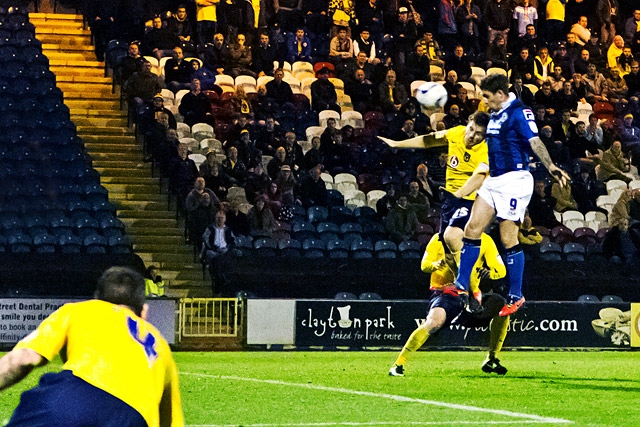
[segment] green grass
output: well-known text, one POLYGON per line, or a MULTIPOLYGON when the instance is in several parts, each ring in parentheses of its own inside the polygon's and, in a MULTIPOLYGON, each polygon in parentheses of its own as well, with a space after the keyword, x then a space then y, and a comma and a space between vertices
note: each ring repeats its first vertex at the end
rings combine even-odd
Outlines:
MULTIPOLYGON (((426 425, 451 426, 525 425, 536 424, 547 426, 566 425, 565 420, 576 426, 640 426, 640 380, 638 376, 639 352, 565 352, 504 352, 501 359, 510 372, 505 377, 483 374, 479 368, 486 354, 478 352, 419 352, 407 366, 407 376, 403 378, 389 377, 386 372, 395 359, 395 352, 252 352, 174 353, 180 372, 183 405, 187 426, 413 426, 426 425)), ((4 392, 0 401, 0 420, 9 418, 23 390, 34 386, 43 369, 15 387, 4 392)), ((59 362, 44 369, 59 369, 59 362)))

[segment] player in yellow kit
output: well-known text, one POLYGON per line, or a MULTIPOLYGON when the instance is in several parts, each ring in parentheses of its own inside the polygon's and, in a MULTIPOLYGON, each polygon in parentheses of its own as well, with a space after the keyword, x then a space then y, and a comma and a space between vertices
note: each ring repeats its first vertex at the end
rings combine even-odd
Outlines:
POLYGON ((65 304, 41 323, 37 329, 17 344, 13 350, 0 359, 0 391, 22 380, 35 367, 45 365, 59 353, 64 363, 62 372, 43 374, 37 387, 23 393, 20 402, 7 426, 52 427, 95 426, 131 427, 184 426, 179 391, 177 370, 169 346, 156 328, 146 321, 147 306, 144 302, 145 287, 143 276, 126 267, 111 267, 100 276, 94 300, 65 304))
MULTIPOLYGON (((452 282, 455 275, 445 261, 445 250, 440 234, 435 234, 428 244, 421 262, 421 268, 424 272, 431 273, 430 284, 432 293, 425 321, 412 333, 389 371, 390 376, 404 376, 404 366, 411 355, 415 352, 436 332, 452 323, 464 324, 468 326, 478 326, 491 320, 489 354, 482 367, 483 371, 489 373, 494 372, 500 375, 506 374, 507 370, 501 365, 496 357, 500 351, 506 335, 510 318, 498 316, 498 312, 504 305, 505 299, 498 294, 488 293, 483 299, 482 303, 485 310, 475 317, 471 317, 468 313, 464 312, 464 303, 452 282)), ((478 292, 481 279, 489 279, 496 280, 506 276, 506 268, 494 242, 489 235, 483 234, 481 240, 481 254, 474 268, 472 279, 471 290, 478 292)))

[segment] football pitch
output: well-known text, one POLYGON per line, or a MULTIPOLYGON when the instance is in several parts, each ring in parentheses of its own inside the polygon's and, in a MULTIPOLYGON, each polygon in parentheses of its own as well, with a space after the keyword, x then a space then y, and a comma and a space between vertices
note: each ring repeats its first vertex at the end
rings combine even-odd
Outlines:
MULTIPOLYGON (((229 427, 376 426, 514 426, 523 425, 560 426, 640 426, 640 379, 638 373, 640 353, 628 351, 612 352, 549 351, 545 352, 511 351, 502 353, 501 360, 509 370, 506 376, 484 374, 479 368, 486 353, 467 351, 449 352, 421 351, 407 364, 405 378, 389 377, 387 372, 397 353, 380 351, 358 352, 255 352, 174 353, 180 372, 183 407, 187 426, 229 427)), ((61 368, 59 361, 33 373, 23 382, 0 394, 0 421, 8 419, 22 391, 35 385, 40 374, 61 368)))

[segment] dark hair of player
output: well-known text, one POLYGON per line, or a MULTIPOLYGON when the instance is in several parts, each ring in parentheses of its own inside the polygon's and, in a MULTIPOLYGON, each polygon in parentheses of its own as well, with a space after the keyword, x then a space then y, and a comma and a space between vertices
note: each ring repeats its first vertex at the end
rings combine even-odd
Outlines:
POLYGON ((139 316, 141 314, 145 300, 145 286, 143 276, 131 269, 126 267, 111 267, 105 271, 98 280, 97 287, 94 297, 101 300, 115 304, 128 306, 139 316))
POLYGON ((478 111, 472 115, 469 119, 474 121, 476 125, 487 128, 490 118, 489 114, 488 114, 484 112, 478 111))
POLYGON ((481 81, 480 86, 481 90, 490 92, 494 94, 501 90, 505 94, 509 94, 509 85, 507 76, 500 74, 491 74, 485 78, 481 81))

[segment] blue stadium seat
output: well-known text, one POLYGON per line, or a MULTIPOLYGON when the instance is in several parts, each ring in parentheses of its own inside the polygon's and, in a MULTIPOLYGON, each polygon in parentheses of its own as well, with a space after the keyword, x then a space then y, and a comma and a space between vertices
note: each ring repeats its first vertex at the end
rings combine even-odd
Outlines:
POLYGON ((623 303, 624 301, 621 297, 614 295, 607 295, 603 296, 601 301, 604 303, 623 303))
POLYGON ((539 249, 540 254, 540 258, 546 261, 560 261, 562 258, 562 250, 561 246, 557 243, 553 242, 546 242, 540 244, 539 249))
POLYGON ((586 254, 585 247, 580 244, 571 242, 565 244, 563 248, 563 253, 567 261, 584 261, 586 254))
POLYGON ((29 235, 25 233, 20 230, 15 230, 15 231, 7 235, 7 244, 10 252, 15 253, 27 253, 31 252, 32 248, 33 240, 29 235))
POLYGON ((327 220, 329 216, 329 212, 327 207, 321 206, 312 206, 307 209, 307 218, 310 223, 315 224, 322 222, 327 220))
POLYGON ((37 253, 55 253, 56 251, 58 240, 54 235, 46 233, 42 233, 40 234, 36 234, 33 238, 33 247, 37 253))
POLYGON ((301 246, 300 241, 293 239, 285 239, 281 240, 278 240, 278 249, 280 256, 288 258, 293 258, 301 256, 301 246))
POLYGON ((269 238, 258 238, 253 242, 255 255, 259 257, 274 257, 276 254, 277 245, 277 241, 273 239, 269 238))
POLYGON ((355 240, 351 242, 350 251, 352 258, 357 259, 364 259, 373 257, 373 246, 371 242, 364 240, 355 240))
POLYGON ((334 297, 335 300, 357 300, 358 298, 356 295, 350 292, 338 292, 334 297))
POLYGON ((325 254, 325 249, 326 245, 322 240, 310 238, 305 240, 302 245, 303 253, 304 258, 324 258, 325 254))
POLYGON ((242 256, 248 256, 253 249, 253 237, 249 236, 242 235, 238 235, 236 238, 236 248, 240 250, 242 256))
POLYGON ((387 240, 380 240, 375 243, 374 249, 376 258, 395 259, 396 257, 397 246, 394 242, 387 240))
POLYGON ((382 300, 381 296, 379 294, 372 292, 365 292, 360 294, 358 299, 361 300, 382 300))
POLYGON ((108 252, 112 254, 127 254, 132 253, 133 249, 131 241, 128 236, 121 236, 113 235, 108 238, 108 252))
POLYGON ((84 247, 84 252, 88 254, 105 254, 107 251, 107 247, 108 243, 105 237, 97 234, 91 234, 84 237, 83 243, 84 247))
POLYGON ((424 249, 418 242, 410 240, 401 242, 398 246, 398 250, 401 258, 412 259, 421 259, 423 255, 424 249))
POLYGON ((578 302, 587 303, 596 303, 600 302, 599 298, 597 296, 588 294, 583 294, 585 295, 580 295, 578 298, 578 302))
POLYGON ((304 221, 295 221, 292 225, 292 237, 299 241, 303 241, 307 239, 316 237, 315 228, 310 222, 304 221))
POLYGON ((60 252, 64 254, 68 254, 81 253, 83 249, 83 239, 74 234, 70 233, 68 234, 59 236, 57 241, 60 252))
POLYGON ((327 242, 327 248, 328 254, 330 259, 344 259, 349 257, 349 251, 350 247, 348 243, 341 240, 337 239, 333 240, 327 242))

